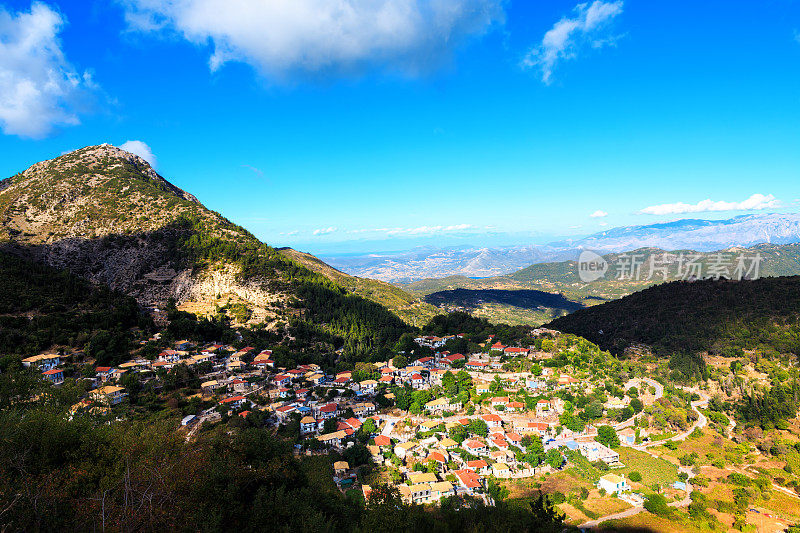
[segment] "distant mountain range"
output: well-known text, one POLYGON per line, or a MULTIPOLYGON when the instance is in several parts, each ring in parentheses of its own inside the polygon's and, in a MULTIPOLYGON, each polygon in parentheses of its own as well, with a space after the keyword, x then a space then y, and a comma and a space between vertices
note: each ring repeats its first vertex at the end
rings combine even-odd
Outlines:
POLYGON ((666 250, 693 250, 704 252, 725 249, 735 246, 748 247, 762 243, 783 244, 800 242, 800 214, 796 213, 744 215, 725 220, 686 219, 663 223, 614 228, 578 239, 557 241, 548 244, 497 248, 462 247, 450 248, 419 248, 406 252, 325 257, 325 261, 348 274, 397 283, 408 283, 424 279, 462 276, 479 278, 505 275, 538 263, 567 261, 576 259, 582 250, 590 249, 603 253, 622 252, 648 247, 666 250))

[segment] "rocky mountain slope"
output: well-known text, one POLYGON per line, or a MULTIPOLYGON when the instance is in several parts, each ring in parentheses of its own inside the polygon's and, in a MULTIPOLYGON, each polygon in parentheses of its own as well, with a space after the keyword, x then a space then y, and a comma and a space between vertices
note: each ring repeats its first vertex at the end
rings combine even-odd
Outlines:
POLYGON ((108 144, 84 148, 38 164, 0 183, 0 249, 64 270, 135 297, 142 306, 161 307, 170 298, 183 302, 205 302, 210 309, 222 300, 244 302, 252 311, 252 320, 275 326, 299 319, 308 323, 308 328, 342 336, 358 331, 353 343, 363 351, 389 342, 407 327, 385 308, 352 293, 352 288, 344 287, 321 268, 315 272, 258 240, 250 233, 200 204, 197 199, 159 176, 143 159, 108 144))

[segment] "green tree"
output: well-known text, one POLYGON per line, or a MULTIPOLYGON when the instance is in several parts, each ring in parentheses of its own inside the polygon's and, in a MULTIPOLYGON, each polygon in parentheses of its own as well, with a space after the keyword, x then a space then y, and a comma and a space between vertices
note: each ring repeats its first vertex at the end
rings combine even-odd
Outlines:
POLYGON ((442 386, 444 391, 446 395, 450 396, 454 395, 458 393, 458 384, 456 380, 455 376, 452 372, 448 370, 442 377, 442 386))
POLYGON ((598 433, 594 440, 606 446, 613 448, 620 446, 620 441, 615 430, 612 426, 604 425, 598 427, 598 433))

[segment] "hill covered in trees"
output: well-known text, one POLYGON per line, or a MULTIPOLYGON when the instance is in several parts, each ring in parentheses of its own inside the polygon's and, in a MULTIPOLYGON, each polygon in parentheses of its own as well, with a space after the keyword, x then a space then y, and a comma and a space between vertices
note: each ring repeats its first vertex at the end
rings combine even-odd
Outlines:
MULTIPOLYGON (((135 298, 141 306, 164 308, 171 298, 180 305, 195 301, 211 315, 228 300, 235 299, 243 309, 235 315, 243 321, 294 337, 319 339, 328 351, 343 349, 346 357, 354 358, 387 351, 409 327, 398 315, 389 311, 381 303, 413 306, 398 288, 393 300, 381 294, 341 284, 335 277, 311 270, 296 260, 259 241, 255 236, 199 203, 196 198, 166 181, 139 157, 109 145, 84 148, 38 164, 0 183, 0 249, 70 273, 135 298)), ((422 323, 432 315, 429 310, 422 314, 422 323)))
POLYGON ((788 353, 800 356, 800 276, 737 281, 723 280, 700 280, 692 282, 672 282, 654 286, 622 298, 578 311, 552 321, 548 327, 581 336, 618 355, 631 345, 642 344, 650 346, 656 354, 669 355, 677 353, 694 354, 704 352, 732 356, 742 355, 746 351, 757 351, 765 355, 788 353))

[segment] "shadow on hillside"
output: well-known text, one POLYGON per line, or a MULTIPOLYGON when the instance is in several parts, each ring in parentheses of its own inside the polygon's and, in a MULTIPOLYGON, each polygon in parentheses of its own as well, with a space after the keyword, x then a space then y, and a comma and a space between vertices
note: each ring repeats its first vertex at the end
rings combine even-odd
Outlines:
POLYGON ((570 313, 584 308, 584 304, 567 299, 564 295, 535 290, 469 289, 456 289, 432 293, 424 297, 425 301, 434 305, 455 305, 473 310, 484 304, 502 304, 530 310, 543 310, 547 309, 565 313, 570 313))

